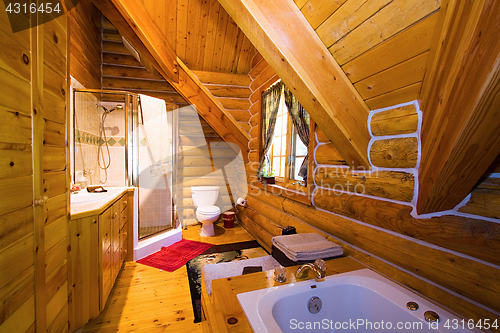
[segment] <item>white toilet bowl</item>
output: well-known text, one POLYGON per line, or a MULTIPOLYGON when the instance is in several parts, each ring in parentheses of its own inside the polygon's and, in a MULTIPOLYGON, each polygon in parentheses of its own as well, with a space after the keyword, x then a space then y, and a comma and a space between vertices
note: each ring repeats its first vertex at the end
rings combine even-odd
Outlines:
POLYGON ((198 221, 202 223, 202 227, 200 230, 200 235, 203 237, 207 237, 215 235, 213 223, 218 220, 221 212, 219 207, 215 206, 199 206, 196 211, 196 217, 198 221))
POLYGON ((198 221, 202 223, 202 227, 200 230, 200 236, 205 237, 209 237, 215 235, 213 223, 219 218, 221 211, 219 207, 215 206, 215 202, 217 201, 219 193, 219 187, 215 186, 200 186, 196 187, 191 187, 191 191, 193 202, 196 207, 196 217, 198 221))

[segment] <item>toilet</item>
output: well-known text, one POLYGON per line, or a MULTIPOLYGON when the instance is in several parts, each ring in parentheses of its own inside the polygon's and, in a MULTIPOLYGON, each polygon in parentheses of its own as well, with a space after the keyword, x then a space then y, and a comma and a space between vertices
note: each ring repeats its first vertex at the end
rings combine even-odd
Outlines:
POLYGON ((219 207, 215 206, 215 202, 217 201, 219 194, 219 186, 198 186, 196 187, 191 187, 191 194, 194 204, 196 208, 196 217, 198 221, 202 223, 202 227, 200 230, 200 236, 205 237, 209 237, 215 235, 213 223, 219 218, 221 211, 219 207))

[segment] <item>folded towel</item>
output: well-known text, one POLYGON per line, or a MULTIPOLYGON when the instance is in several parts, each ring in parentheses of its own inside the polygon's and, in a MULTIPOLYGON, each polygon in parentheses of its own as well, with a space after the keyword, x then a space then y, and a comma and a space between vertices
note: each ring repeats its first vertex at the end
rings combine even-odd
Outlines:
POLYGON ((279 236, 273 237, 272 242, 274 246, 282 252, 290 259, 294 261, 303 260, 313 260, 321 258, 333 257, 338 256, 343 254, 343 250, 341 246, 330 241, 329 241, 324 237, 315 233, 304 233, 302 234, 298 234, 279 236))

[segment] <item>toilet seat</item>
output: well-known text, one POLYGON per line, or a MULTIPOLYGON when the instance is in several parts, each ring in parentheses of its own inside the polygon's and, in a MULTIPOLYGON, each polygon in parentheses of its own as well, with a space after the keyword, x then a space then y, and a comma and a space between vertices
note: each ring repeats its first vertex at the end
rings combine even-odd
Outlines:
POLYGON ((207 206, 200 206, 197 208, 197 212, 204 214, 220 214, 221 211, 219 207, 217 206, 209 205, 205 205, 207 206))

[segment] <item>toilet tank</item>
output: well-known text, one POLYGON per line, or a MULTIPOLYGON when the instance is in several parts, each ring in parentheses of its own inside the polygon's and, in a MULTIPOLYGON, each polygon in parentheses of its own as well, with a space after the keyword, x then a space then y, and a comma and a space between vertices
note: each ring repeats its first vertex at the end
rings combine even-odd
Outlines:
POLYGON ((209 205, 215 205, 218 198, 219 192, 219 186, 198 186, 196 187, 191 187, 191 194, 193 202, 196 207, 209 205))

